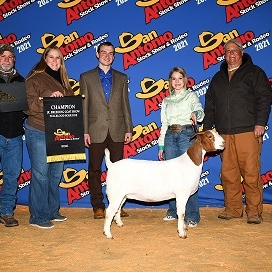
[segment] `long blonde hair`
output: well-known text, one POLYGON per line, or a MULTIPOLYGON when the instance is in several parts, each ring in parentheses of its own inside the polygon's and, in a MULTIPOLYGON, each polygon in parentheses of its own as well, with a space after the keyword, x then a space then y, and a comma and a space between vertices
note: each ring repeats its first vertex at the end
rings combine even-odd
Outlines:
POLYGON ((171 82, 171 78, 173 73, 176 72, 180 73, 183 77, 183 78, 185 89, 188 82, 187 74, 186 73, 185 69, 184 69, 180 67, 175 67, 173 68, 172 68, 169 74, 168 81, 169 79, 169 89, 170 93, 172 92, 174 88, 173 87, 171 82))
POLYGON ((57 50, 59 54, 61 62, 60 69, 60 74, 62 83, 64 87, 67 91, 72 91, 72 89, 69 82, 68 74, 66 69, 64 60, 63 55, 61 51, 58 46, 52 45, 46 48, 43 53, 40 60, 39 61, 30 72, 27 76, 26 79, 26 80, 38 73, 44 72, 47 66, 46 59, 46 58, 48 54, 51 50, 57 50))

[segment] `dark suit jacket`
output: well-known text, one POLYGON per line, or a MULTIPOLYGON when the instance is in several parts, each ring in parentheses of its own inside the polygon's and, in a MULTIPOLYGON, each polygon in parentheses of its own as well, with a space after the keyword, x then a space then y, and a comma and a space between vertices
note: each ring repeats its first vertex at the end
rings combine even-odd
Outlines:
POLYGON ((116 70, 112 69, 112 85, 109 102, 107 103, 98 72, 98 66, 96 68, 81 74, 80 77, 80 91, 82 95, 85 95, 85 99, 83 99, 83 112, 84 134, 89 134, 92 143, 100 143, 104 141, 109 130, 110 135, 114 142, 123 142, 124 140, 125 133, 132 133, 132 124, 131 113, 128 96, 128 80, 126 75, 116 70))

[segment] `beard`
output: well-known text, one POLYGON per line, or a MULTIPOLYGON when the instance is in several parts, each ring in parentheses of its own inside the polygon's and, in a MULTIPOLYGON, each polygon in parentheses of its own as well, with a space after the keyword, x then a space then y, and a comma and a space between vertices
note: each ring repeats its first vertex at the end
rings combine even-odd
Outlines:
POLYGON ((0 64, 0 71, 7 73, 8 72, 12 71, 13 65, 9 63, 4 63, 0 64))

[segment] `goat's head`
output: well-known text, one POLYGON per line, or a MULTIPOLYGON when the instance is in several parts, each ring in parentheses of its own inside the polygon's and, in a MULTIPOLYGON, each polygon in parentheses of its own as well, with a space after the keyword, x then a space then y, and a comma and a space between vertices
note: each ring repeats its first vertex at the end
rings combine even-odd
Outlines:
POLYGON ((211 130, 207 130, 207 131, 198 132, 191 136, 191 139, 195 137, 200 141, 203 148, 206 152, 214 152, 218 150, 223 150, 225 147, 225 142, 223 138, 216 132, 211 130))

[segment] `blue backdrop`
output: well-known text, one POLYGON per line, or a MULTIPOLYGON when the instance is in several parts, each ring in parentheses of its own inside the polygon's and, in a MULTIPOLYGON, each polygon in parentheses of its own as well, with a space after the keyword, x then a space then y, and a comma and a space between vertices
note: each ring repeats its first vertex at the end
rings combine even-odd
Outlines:
MULTIPOLYGON (((188 87, 195 91, 204 107, 206 91, 212 77, 218 70, 223 58, 223 44, 231 38, 239 38, 244 46, 244 50, 252 56, 254 63, 264 69, 272 84, 271 47, 272 40, 270 36, 272 25, 271 15, 272 7, 271 0, 239 0, 145 0, 141 1, 123 0, 65 0, 61 1, 53 0, 0 0, 0 43, 8 43, 14 45, 16 56, 16 68, 25 77, 39 59, 44 49, 51 44, 56 44, 61 48, 74 92, 79 93, 79 77, 81 73, 95 67, 97 63, 95 52, 99 42, 108 41, 113 43, 117 52, 113 67, 126 73, 129 78, 129 96, 131 105, 134 131, 133 141, 125 147, 124 155, 131 158, 157 160, 157 143, 160 125, 160 103, 167 93, 169 72, 172 67, 179 66, 185 68, 189 77, 188 87)), ((65 164, 63 175, 60 185, 61 205, 72 207, 90 207, 87 179, 88 175, 86 162, 70 162, 65 164)), ((200 179, 199 200, 201 206, 223 206, 223 194, 220 182, 220 171, 221 163, 219 157, 206 158, 200 179)), ((272 116, 268 123, 264 137, 261 172, 264 190, 264 203, 272 203, 272 181, 270 125, 272 116)), ((18 182, 18 204, 27 205, 28 191, 30 180, 30 165, 27 151, 24 144, 24 158, 22 172, 18 182)), ((149 204, 130 202, 126 203, 126 207, 145 207, 149 204)), ((101 181, 105 190, 105 166, 103 166, 101 181)), ((3 181, 1 172, 0 187, 3 181)), ((163 207, 165 204, 155 206, 163 207)))

